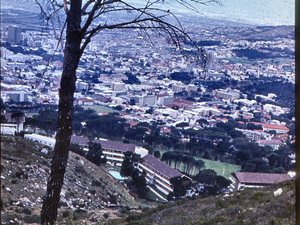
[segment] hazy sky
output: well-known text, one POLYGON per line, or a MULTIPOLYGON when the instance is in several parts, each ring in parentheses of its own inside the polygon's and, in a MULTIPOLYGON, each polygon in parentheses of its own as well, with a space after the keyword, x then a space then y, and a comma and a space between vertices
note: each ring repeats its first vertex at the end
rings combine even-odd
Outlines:
MULTIPOLYGON (((214 4, 210 4, 206 6, 197 6, 199 10, 203 16, 211 17, 219 19, 224 19, 263 25, 294 25, 295 9, 295 0, 220 0, 223 6, 221 6, 214 4)), ((24 8, 28 10, 38 10, 38 8, 34 2, 34 0, 1 0, 1 7, 8 8, 6 7, 15 8, 24 8)), ((191 14, 192 12, 186 9, 179 4, 175 4, 176 0, 165 0, 163 5, 160 7, 165 7, 178 12, 191 14)), ((139 5, 145 4, 146 0, 124 0, 130 2, 134 2, 139 5)))
MULTIPOLYGON (((222 6, 214 4, 204 5, 197 5, 198 10, 202 13, 203 16, 207 16, 216 18, 221 19, 227 19, 242 22, 246 22, 254 24, 269 25, 294 25, 295 9, 295 0, 220 0, 222 6)), ((174 0, 165 0, 164 7, 172 9, 182 13, 193 13, 189 10, 188 10, 179 4, 176 4, 174 0)), ((140 4, 145 1, 141 0, 130 0, 140 4)))

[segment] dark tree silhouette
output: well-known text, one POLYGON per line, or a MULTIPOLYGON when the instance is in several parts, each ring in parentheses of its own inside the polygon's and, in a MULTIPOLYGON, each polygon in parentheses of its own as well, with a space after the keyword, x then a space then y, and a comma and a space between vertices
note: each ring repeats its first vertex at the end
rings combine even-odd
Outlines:
POLYGON ((5 110, 7 106, 6 105, 3 101, 2 97, 1 99, 0 97, 0 108, 1 112, 5 110))
POLYGON ((160 152, 159 151, 155 151, 154 154, 154 155, 156 158, 160 158, 161 156, 160 152))
POLYGON ((11 115, 11 119, 15 119, 17 124, 17 131, 19 134, 20 130, 20 126, 19 128, 20 124, 20 119, 24 117, 26 115, 21 111, 15 111, 17 112, 13 112, 11 115))
POLYGON ((127 151, 129 152, 125 152, 124 155, 125 157, 122 163, 120 172, 121 176, 126 177, 132 176, 133 172, 135 168, 135 166, 140 160, 140 155, 127 151))
POLYGON ((89 150, 86 155, 86 158, 90 161, 97 165, 101 165, 99 164, 104 163, 104 156, 103 156, 101 144, 99 143, 90 142, 89 145, 89 150))
MULTIPOLYGON (((104 30, 119 29, 138 29, 148 37, 147 30, 155 31, 180 48, 184 40, 192 40, 184 30, 176 16, 169 10, 164 10, 161 4, 168 1, 152 0, 147 0, 142 8, 133 3, 129 3, 122 0, 89 0, 85 1, 79 0, 35 0, 39 6, 46 21, 55 26, 55 24, 61 24, 62 31, 57 37, 61 40, 65 34, 65 44, 59 43, 64 50, 64 61, 59 93, 58 128, 57 126, 56 142, 53 155, 50 174, 47 185, 47 191, 44 197, 41 215, 41 222, 43 225, 48 224, 54 224, 57 218, 57 212, 60 199, 60 193, 62 187, 68 159, 70 143, 72 132, 73 108, 73 99, 75 90, 76 72, 80 59, 85 49, 90 42, 93 36, 104 30), (128 12, 127 20, 119 22, 115 18, 116 14, 123 15, 128 12), (64 23, 60 23, 60 9, 65 9, 66 18, 64 23), (104 22, 100 22, 99 17, 113 18, 104 22)), ((195 10, 193 4, 206 4, 210 2, 217 2, 217 0, 177 0, 175 1, 186 7, 195 10)), ((205 51, 195 46, 199 52, 196 56, 201 59, 205 63, 205 51)), ((54 34, 56 33, 54 28, 54 34)))

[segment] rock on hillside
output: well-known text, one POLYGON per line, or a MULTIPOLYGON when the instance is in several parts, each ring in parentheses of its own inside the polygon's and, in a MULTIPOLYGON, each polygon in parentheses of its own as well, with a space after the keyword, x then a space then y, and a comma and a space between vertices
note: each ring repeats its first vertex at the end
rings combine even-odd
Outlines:
POLYGON ((247 225, 292 225, 296 224, 295 219, 295 186, 294 181, 289 181, 284 183, 280 183, 270 187, 255 189, 250 189, 221 196, 211 197, 200 199, 179 201, 169 205, 161 206, 155 209, 147 210, 140 214, 131 214, 125 219, 116 220, 109 224, 146 225, 221 225, 225 224, 236 225, 240 224, 247 225))
MULTIPOLYGON (((2 224, 20 224, 21 221, 26 224, 39 222, 39 215, 43 196, 46 190, 46 183, 50 170, 51 154, 45 154, 41 152, 42 146, 33 142, 25 140, 19 137, 15 137, 1 136, 1 212, 2 224)), ((106 173, 103 169, 91 163, 84 158, 74 153, 70 152, 67 171, 61 197, 60 221, 69 218, 72 213, 73 220, 83 218, 97 222, 97 218, 103 218, 104 213, 111 218, 117 217, 118 210, 113 210, 109 209, 112 205, 117 208, 117 206, 131 208, 136 208, 140 206, 129 193, 125 187, 106 173)))

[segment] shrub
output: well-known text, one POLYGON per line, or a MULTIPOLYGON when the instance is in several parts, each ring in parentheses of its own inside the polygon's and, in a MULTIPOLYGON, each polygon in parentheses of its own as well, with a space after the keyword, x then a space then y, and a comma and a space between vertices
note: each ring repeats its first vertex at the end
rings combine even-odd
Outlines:
POLYGON ((92 186, 102 187, 101 186, 101 182, 97 180, 94 180, 93 178, 92 182, 92 186))
POLYGON ((3 201, 1 197, 0 202, 0 208, 2 212, 4 209, 4 208, 3 204, 4 206, 3 201))
POLYGON ((128 207, 123 207, 119 209, 119 212, 122 214, 126 214, 130 212, 128 211, 130 211, 128 207))
POLYGON ((29 208, 23 208, 22 211, 22 213, 26 214, 31 215, 32 212, 31 211, 29 208))
POLYGON ((63 218, 66 218, 71 216, 71 215, 70 211, 63 211, 62 214, 63 218))
POLYGON ((264 197, 266 194, 262 192, 256 192, 252 195, 251 199, 257 201, 261 201, 264 197))
POLYGON ((216 202, 216 207, 221 208, 225 208, 226 207, 228 203, 224 200, 220 200, 216 202))
POLYGON ((80 209, 76 209, 73 213, 73 219, 75 220, 88 218, 87 217, 88 214, 86 210, 80 209))
POLYGON ((38 215, 26 215, 23 219, 24 222, 27 223, 36 223, 40 224, 40 216, 38 215))
POLYGON ((141 215, 137 214, 133 214, 129 215, 126 219, 126 222, 131 222, 132 221, 141 219, 141 215))
POLYGON ((105 219, 108 219, 110 215, 109 213, 104 213, 103 216, 105 219))

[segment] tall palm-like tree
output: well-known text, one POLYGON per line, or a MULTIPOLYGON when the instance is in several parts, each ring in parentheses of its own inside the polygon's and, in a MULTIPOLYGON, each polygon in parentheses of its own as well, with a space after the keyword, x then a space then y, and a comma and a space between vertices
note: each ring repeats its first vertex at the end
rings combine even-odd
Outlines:
MULTIPOLYGON (((73 107, 76 77, 76 71, 81 57, 94 36, 105 30, 120 29, 138 29, 148 36, 147 30, 153 31, 166 38, 179 48, 186 39, 192 40, 183 28, 176 16, 169 10, 164 8, 162 4, 168 2, 167 0, 147 0, 143 2, 119 0, 36 0, 45 19, 53 25, 60 24, 60 10, 65 10, 65 20, 62 24, 62 30, 58 38, 61 39, 65 36, 63 69, 62 73, 59 94, 58 126, 56 137, 56 142, 51 167, 51 172, 48 181, 47 188, 47 192, 44 198, 41 216, 42 224, 54 224, 57 218, 57 211, 60 198, 60 194, 67 165, 71 137, 72 133, 73 107), (127 13, 127 17, 121 21, 117 20, 118 15, 124 16, 127 13), (101 19, 106 18, 104 23, 101 19)), ((217 2, 217 0, 174 0, 184 7, 195 10, 194 4, 206 4, 212 2, 217 2)), ((205 52, 195 46, 199 51, 198 57, 205 63, 205 52)))

